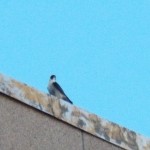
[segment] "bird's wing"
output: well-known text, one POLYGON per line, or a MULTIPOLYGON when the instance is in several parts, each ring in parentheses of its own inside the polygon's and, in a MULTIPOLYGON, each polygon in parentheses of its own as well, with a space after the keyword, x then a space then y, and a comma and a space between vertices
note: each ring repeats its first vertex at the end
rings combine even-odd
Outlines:
POLYGON ((57 82, 54 82, 53 85, 57 90, 59 90, 60 93, 64 95, 64 98, 62 98, 72 104, 74 103, 66 96, 66 95, 63 90, 57 82))
POLYGON ((57 82, 54 82, 53 85, 57 90, 59 90, 60 93, 66 96, 66 95, 63 90, 57 82))

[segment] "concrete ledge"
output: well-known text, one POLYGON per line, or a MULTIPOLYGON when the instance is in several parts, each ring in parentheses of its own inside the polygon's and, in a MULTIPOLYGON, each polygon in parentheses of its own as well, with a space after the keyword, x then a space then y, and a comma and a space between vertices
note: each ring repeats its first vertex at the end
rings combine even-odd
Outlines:
POLYGON ((67 123, 75 127, 93 135, 108 142, 128 150, 150 150, 150 139, 144 137, 134 132, 120 126, 116 124, 103 119, 94 114, 92 114, 68 103, 62 100, 58 100, 56 97, 50 96, 35 89, 8 77, 4 76, 5 75, 0 74, 0 92, 19 101, 24 103, 37 109, 67 123))

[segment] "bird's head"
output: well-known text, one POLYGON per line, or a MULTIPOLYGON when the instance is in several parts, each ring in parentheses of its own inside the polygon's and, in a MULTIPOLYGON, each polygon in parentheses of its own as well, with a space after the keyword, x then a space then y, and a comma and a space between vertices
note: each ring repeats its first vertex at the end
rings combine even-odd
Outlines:
POLYGON ((50 81, 53 83, 54 82, 56 82, 56 76, 55 75, 51 75, 50 77, 50 81))

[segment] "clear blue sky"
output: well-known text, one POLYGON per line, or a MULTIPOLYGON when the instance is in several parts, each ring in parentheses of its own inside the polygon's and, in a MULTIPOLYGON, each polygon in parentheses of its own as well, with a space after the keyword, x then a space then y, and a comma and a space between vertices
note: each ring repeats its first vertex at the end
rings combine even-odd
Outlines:
POLYGON ((96 114, 108 120, 112 121, 146 136, 150 137, 150 0, 102 0, 70 0, 72 1, 62 0, 49 1, 43 0, 26 0, 22 1, 18 0, 0 0, 0 73, 7 75, 47 93, 47 83, 51 74, 56 74, 58 83, 60 84, 70 99, 78 106, 88 111, 96 114))

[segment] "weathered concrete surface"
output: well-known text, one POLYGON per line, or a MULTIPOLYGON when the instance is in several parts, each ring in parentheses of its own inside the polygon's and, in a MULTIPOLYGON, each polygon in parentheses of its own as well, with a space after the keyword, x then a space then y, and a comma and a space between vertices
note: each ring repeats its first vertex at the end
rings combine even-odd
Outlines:
POLYGON ((58 120, 54 118, 44 114, 30 107, 23 104, 19 103, 11 98, 0 94, 0 150, 82 150, 82 140, 81 131, 74 128, 74 127, 67 125, 61 121, 58 121, 58 120))
POLYGON ((113 145, 113 144, 107 142, 103 140, 99 140, 99 138, 98 138, 86 133, 83 133, 84 142, 84 146, 85 148, 83 149, 88 150, 125 150, 121 148, 113 145))
POLYGON ((58 100, 58 99, 52 96, 50 96, 24 84, 5 76, 0 74, 0 92, 14 98, 19 101, 24 103, 35 108, 52 116, 56 117, 56 118, 64 121, 69 124, 93 135, 108 142, 118 146, 125 149, 132 150, 150 150, 150 139, 144 137, 134 132, 122 127, 116 124, 101 118, 94 114, 92 114, 74 106, 62 100, 58 100))
POLYGON ((7 96, 0 93, 0 150, 61 150, 116 150, 123 150, 123 149, 113 145, 112 144, 84 132, 79 129, 75 128, 64 122, 60 121, 53 117, 47 115, 31 107, 21 103, 12 98, 7 96))

